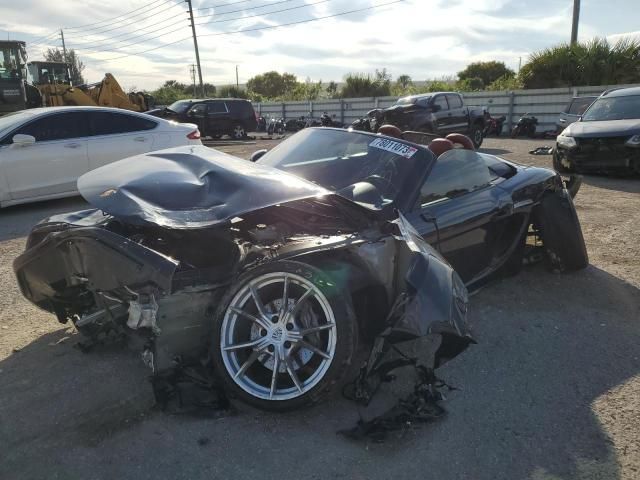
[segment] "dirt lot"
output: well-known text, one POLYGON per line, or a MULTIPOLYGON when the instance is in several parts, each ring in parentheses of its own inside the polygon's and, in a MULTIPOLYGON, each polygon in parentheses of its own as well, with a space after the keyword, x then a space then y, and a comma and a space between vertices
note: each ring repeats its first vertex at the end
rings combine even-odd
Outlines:
MULTIPOLYGON (((561 480, 570 479, 640 479, 640 243, 636 232, 640 227, 640 180, 587 177, 576 201, 591 261, 590 268, 573 275, 553 275, 538 265, 511 279, 491 284, 472 297, 470 320, 479 343, 439 371, 449 383, 461 388, 448 396, 446 418, 390 438, 384 445, 355 443, 335 434, 337 430, 353 425, 359 415, 356 407, 338 396, 313 409, 287 414, 267 414, 240 406, 238 414, 216 419, 170 416, 153 410, 147 371, 135 351, 113 349, 85 355, 76 348, 74 332, 21 298, 10 264, 21 251, 31 225, 46 215, 83 208, 87 204, 75 199, 11 208, 0 212, 0 281, 4 292, 0 298, 0 477, 4 479, 104 479, 288 478, 505 479, 561 480)), ((544 141, 488 139, 484 150, 523 163, 550 166, 550 156, 533 157, 525 153, 544 141)), ((220 149, 245 156, 269 142, 224 147, 220 149)), ((401 382, 388 387, 385 396, 400 395, 401 382)))

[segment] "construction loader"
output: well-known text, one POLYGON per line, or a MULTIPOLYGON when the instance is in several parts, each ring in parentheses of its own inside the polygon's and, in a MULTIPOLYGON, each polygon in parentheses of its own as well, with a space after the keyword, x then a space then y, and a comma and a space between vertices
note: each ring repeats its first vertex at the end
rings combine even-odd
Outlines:
POLYGON ((101 82, 75 86, 71 84, 68 65, 61 62, 52 62, 36 61, 26 64, 27 55, 25 41, 0 41, 0 115, 28 108, 56 106, 105 106, 143 112, 154 108, 152 96, 141 92, 126 94, 112 74, 107 73, 101 82))

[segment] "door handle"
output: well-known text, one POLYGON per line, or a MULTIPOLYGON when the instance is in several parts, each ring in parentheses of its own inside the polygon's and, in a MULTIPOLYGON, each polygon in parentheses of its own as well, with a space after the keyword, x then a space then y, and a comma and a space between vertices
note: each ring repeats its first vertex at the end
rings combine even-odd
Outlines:
POLYGON ((69 144, 65 144, 64 147, 66 148, 70 148, 75 149, 80 147, 81 145, 77 143, 71 143, 69 144))
POLYGON ((146 142, 146 138, 144 137, 137 137, 133 139, 135 140, 133 141, 140 142, 146 142))

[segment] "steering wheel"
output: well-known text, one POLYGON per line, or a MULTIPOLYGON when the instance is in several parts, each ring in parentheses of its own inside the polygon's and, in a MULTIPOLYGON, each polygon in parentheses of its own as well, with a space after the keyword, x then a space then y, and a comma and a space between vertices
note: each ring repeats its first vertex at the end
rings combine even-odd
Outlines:
POLYGON ((390 180, 386 178, 376 174, 368 176, 363 180, 373 185, 382 193, 386 192, 390 193, 395 197, 399 193, 397 189, 390 180))

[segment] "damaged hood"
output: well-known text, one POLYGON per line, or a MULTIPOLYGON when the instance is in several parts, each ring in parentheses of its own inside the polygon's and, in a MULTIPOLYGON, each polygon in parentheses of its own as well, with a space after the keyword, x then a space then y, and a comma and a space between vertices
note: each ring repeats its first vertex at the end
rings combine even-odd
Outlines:
POLYGON ((249 162, 203 146, 189 146, 158 151, 132 157, 109 164, 81 176, 78 181, 78 191, 90 204, 109 214, 135 224, 150 223, 169 228, 202 228, 228 221, 235 217, 254 210, 296 200, 325 196, 331 192, 308 181, 274 168, 249 162))

